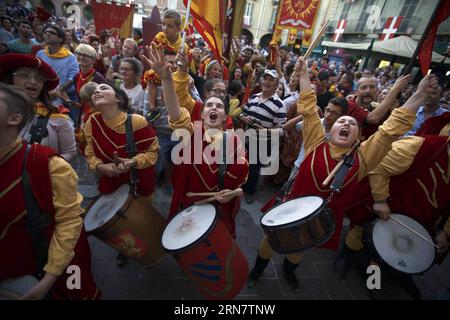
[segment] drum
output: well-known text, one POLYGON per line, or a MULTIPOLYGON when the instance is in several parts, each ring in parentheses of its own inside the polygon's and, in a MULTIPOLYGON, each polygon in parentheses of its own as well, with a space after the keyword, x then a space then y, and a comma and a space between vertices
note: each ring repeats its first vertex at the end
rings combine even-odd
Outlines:
POLYGON ((284 254, 298 252, 322 245, 331 238, 335 231, 335 223, 333 215, 330 208, 329 209, 323 199, 317 196, 308 196, 290 200, 275 206, 268 211, 264 215, 261 219, 261 224, 268 238, 268 242, 275 251, 284 254))
POLYGON ((34 276, 30 275, 26 275, 24 276, 12 279, 8 279, 0 282, 0 300, 17 300, 26 293, 32 288, 39 282, 34 276))
POLYGON ((100 196, 87 208, 84 220, 86 231, 119 251, 126 256, 147 267, 155 265, 164 257, 165 253, 160 241, 164 225, 164 220, 154 208, 143 198, 134 198, 130 193, 130 185, 123 185, 113 193, 100 196))
MULTIPOLYGON (((410 274, 416 274, 421 273, 427 270, 433 265, 436 255, 436 251, 433 246, 409 230, 392 219, 386 220, 378 220, 374 225, 372 229, 371 238, 374 249, 379 257, 384 263, 398 271, 410 274)), ((419 223, 410 217, 400 214, 393 214, 391 215, 412 229, 419 233, 432 242, 433 240, 425 228, 419 223)))
POLYGON ((172 254, 180 267, 185 272, 187 276, 195 282, 200 292, 208 299, 231 299, 237 295, 246 283, 248 272, 248 265, 244 256, 223 223, 218 218, 218 214, 214 206, 210 204, 190 206, 176 215, 165 228, 162 238, 162 244, 168 253, 172 254))

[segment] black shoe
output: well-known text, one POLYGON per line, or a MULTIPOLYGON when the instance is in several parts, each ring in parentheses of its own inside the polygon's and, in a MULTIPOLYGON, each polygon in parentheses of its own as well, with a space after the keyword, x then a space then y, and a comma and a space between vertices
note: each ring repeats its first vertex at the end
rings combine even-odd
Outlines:
POLYGON ((257 255, 254 267, 253 268, 250 272, 248 276, 248 279, 247 284, 248 288, 253 288, 256 284, 259 278, 262 274, 267 265, 270 260, 271 259, 263 259, 258 255, 257 255))
POLYGON ((295 270, 298 266, 300 264, 295 264, 290 262, 287 258, 285 258, 283 263, 283 267, 284 275, 286 278, 291 289, 294 293, 299 293, 300 291, 300 287, 297 278, 295 274, 295 270))
POLYGON ((350 249, 344 244, 342 251, 339 254, 336 258, 333 264, 333 268, 335 275, 337 279, 343 279, 348 269, 349 264, 353 254, 356 252, 350 249))
POLYGON ((119 253, 116 258, 116 266, 120 268, 124 267, 128 262, 129 261, 127 257, 124 255, 120 253, 119 253))

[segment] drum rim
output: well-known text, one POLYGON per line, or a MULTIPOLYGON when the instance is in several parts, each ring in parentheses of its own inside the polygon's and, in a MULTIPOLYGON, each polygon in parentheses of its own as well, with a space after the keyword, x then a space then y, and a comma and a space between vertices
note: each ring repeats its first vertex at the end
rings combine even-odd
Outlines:
POLYGON ((303 221, 308 221, 312 220, 313 217, 315 217, 316 213, 321 211, 326 205, 326 201, 320 196, 314 195, 306 195, 292 199, 287 200, 289 201, 282 202, 270 208, 260 219, 260 223, 264 230, 278 228, 288 228, 295 225, 300 222, 303 221), (323 202, 319 208, 318 208, 309 215, 298 220, 274 226, 269 226, 265 225, 262 221, 265 216, 273 209, 286 203, 300 198, 304 198, 305 197, 316 197, 321 198, 323 202))
MULTIPOLYGON (((162 233, 160 242, 163 249, 168 253, 170 253, 175 254, 184 252, 189 250, 194 247, 200 242, 204 240, 207 236, 209 236, 216 225, 219 216, 217 207, 215 205, 209 204, 208 203, 205 205, 211 205, 214 209, 214 217, 213 221, 209 227, 198 239, 187 245, 183 247, 176 249, 168 249, 164 246, 163 241, 163 236, 166 229, 166 228, 173 219, 167 223, 162 233)), ((174 217, 183 211, 191 207, 196 206, 200 206, 198 205, 191 205, 179 211, 174 217)))
MULTIPOLYGON (((435 263, 437 255, 437 251, 435 247, 433 251, 433 256, 434 256, 431 264, 427 268, 422 271, 416 272, 406 272, 397 268, 393 266, 384 259, 378 251, 375 246, 375 244, 373 238, 373 231, 377 222, 381 220, 381 219, 377 218, 372 224, 370 230, 370 238, 372 242, 371 244, 374 250, 375 254, 385 265, 394 270, 401 273, 413 275, 418 275, 423 273, 429 270, 435 263)), ((412 219, 421 225, 423 225, 415 219, 403 213, 397 212, 394 213, 391 214, 393 214, 402 215, 412 219)), ((433 239, 428 231, 424 226, 425 230, 430 237, 432 239, 433 239)))
MULTIPOLYGON (((87 231, 85 223, 85 218, 91 208, 101 197, 105 195, 106 194, 100 194, 93 198, 91 202, 86 208, 84 212, 83 221, 83 225, 85 229, 87 234, 92 235, 96 235, 94 234, 100 233, 108 226, 109 226, 117 221, 120 217, 118 214, 119 210, 123 212, 125 214, 126 212, 129 208, 134 198, 132 194, 131 193, 131 186, 128 184, 130 188, 128 195, 125 201, 122 206, 118 209, 110 219, 102 225, 94 229, 87 231)), ((118 190, 121 187, 119 186, 118 190)))

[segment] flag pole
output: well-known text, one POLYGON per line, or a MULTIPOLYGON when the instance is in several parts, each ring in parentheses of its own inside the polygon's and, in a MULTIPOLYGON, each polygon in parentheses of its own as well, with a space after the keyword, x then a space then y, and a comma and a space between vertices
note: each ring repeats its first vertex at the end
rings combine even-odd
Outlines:
POLYGON ((189 23, 190 13, 190 9, 192 0, 188 0, 186 12, 185 21, 183 29, 183 35, 182 39, 181 48, 183 51, 184 54, 184 50, 186 38, 186 29, 189 23))
POLYGON ((419 53, 419 51, 428 35, 429 31, 430 28, 437 14, 442 3, 442 0, 439 0, 432 14, 422 35, 412 56, 408 64, 403 70, 402 74, 405 75, 411 73, 413 67, 417 59, 417 57, 419 53))

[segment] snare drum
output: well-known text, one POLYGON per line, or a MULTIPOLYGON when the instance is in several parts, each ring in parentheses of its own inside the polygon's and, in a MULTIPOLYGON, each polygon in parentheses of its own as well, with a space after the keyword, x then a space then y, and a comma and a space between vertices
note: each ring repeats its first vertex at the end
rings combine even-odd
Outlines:
POLYGON ((335 231, 335 225, 334 218, 331 211, 327 206, 323 199, 317 196, 307 196, 287 201, 270 209, 261 219, 261 224, 264 230, 267 235, 270 246, 276 251, 284 254, 298 252, 322 245, 331 238, 335 231))
POLYGON ((237 295, 246 283, 248 271, 248 264, 240 249, 233 239, 223 223, 218 217, 215 207, 210 204, 190 206, 176 215, 165 228, 162 238, 162 244, 166 251, 172 254, 180 267, 196 284, 200 292, 208 299, 231 299, 237 295))
MULTIPOLYGON (((372 243, 377 255, 384 263, 398 271, 410 274, 416 274, 421 273, 427 270, 433 265, 436 255, 436 251, 433 246, 409 230, 392 219, 386 220, 378 220, 374 225, 372 229, 371 236, 372 243)), ((425 228, 419 223, 410 217, 400 214, 392 214, 396 219, 422 235, 432 243, 433 240, 425 228)))
POLYGON ((86 231, 98 238, 119 251, 126 256, 147 267, 154 265, 164 258, 165 253, 160 241, 164 224, 164 220, 157 211, 142 198, 134 198, 130 193, 130 185, 123 185, 113 193, 100 196, 87 208, 84 220, 86 231))
POLYGON ((0 282, 0 300, 17 300, 26 293, 32 288, 39 282, 34 276, 30 275, 26 275, 24 276, 12 279, 7 279, 0 282))

